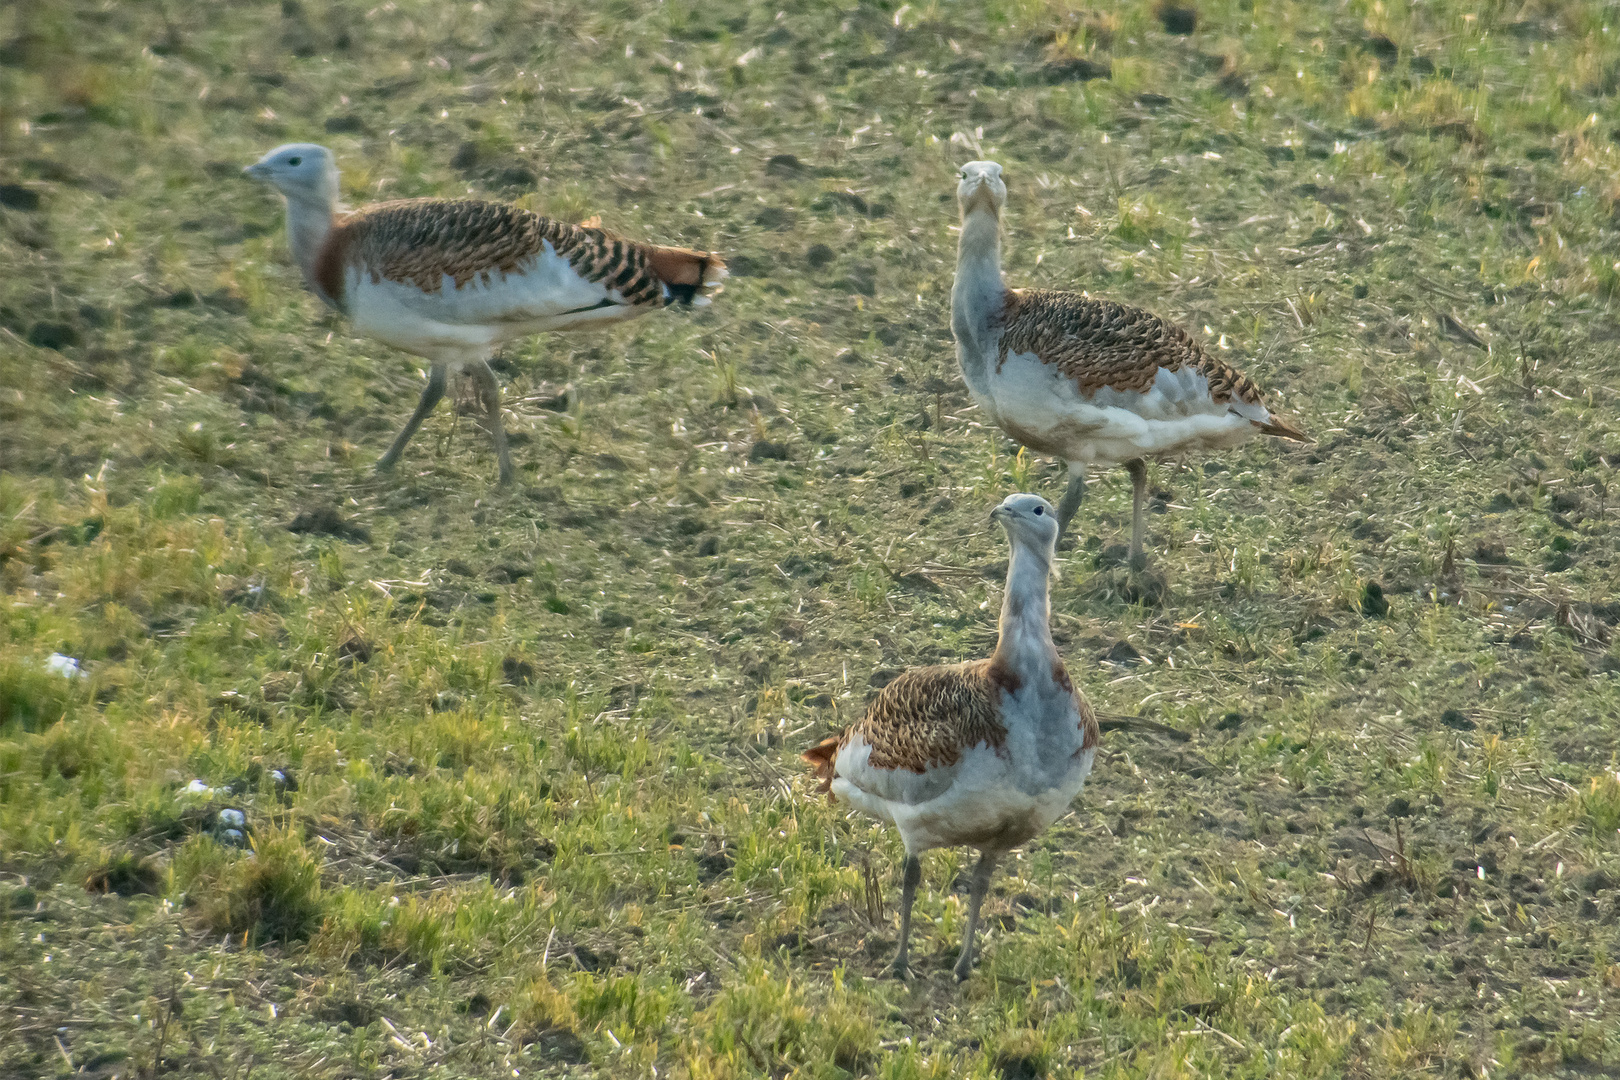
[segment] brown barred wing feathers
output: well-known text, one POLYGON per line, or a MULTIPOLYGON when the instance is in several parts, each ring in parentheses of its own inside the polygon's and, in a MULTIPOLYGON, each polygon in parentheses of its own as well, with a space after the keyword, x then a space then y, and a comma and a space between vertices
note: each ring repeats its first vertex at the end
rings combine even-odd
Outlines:
MULTIPOLYGON (((1004 365, 1009 354, 1031 354, 1065 374, 1087 397, 1104 388, 1120 391, 1147 392, 1153 385, 1160 367, 1174 373, 1190 366, 1206 378, 1211 398, 1217 403, 1236 402, 1264 406, 1261 388, 1237 369, 1211 355, 1185 330, 1143 309, 1077 293, 1030 289, 1008 291, 1002 319, 999 362, 1004 365)), ((1304 434, 1285 422, 1269 433, 1300 439, 1304 434)))
POLYGON ((1002 689, 990 659, 956 665, 910 669, 882 688, 861 720, 839 734, 828 738, 801 753, 831 801, 833 781, 840 777, 839 758, 847 748, 868 751, 864 760, 857 753, 851 764, 855 772, 844 777, 858 789, 887 798, 908 802, 921 801, 940 793, 966 752, 982 744, 1000 753, 1008 735, 998 706, 1002 689), (907 776, 928 778, 920 789, 903 779, 907 776))
POLYGON ((523 261, 540 251, 553 222, 518 208, 498 203, 420 199, 378 204, 338 220, 328 247, 342 246, 341 264, 360 268, 373 278, 413 284, 427 294, 439 293, 446 276, 458 287, 481 276, 515 272, 523 261))
POLYGON ((566 257, 574 270, 587 280, 618 291, 628 306, 660 305, 664 299, 660 281, 649 265, 648 246, 630 242, 601 228, 562 225, 553 244, 559 255, 566 257))
POLYGON ((636 243, 602 229, 559 222, 510 205, 468 200, 421 199, 380 204, 338 220, 324 251, 319 283, 334 297, 341 293, 342 269, 354 265, 377 279, 411 283, 428 295, 439 292, 447 277, 459 288, 470 281, 520 272, 525 261, 541 253, 546 243, 584 279, 617 291, 627 306, 663 306, 713 294, 726 274, 723 261, 708 253, 636 243))
POLYGON ((584 278, 620 292, 627 304, 662 306, 678 304, 705 306, 728 274, 723 261, 716 255, 691 249, 635 243, 603 229, 592 227, 560 226, 571 234, 560 237, 561 243, 554 241, 556 248, 584 278))
POLYGON ((1082 393, 1089 395, 1103 388, 1144 392, 1150 388, 1160 366, 1175 371, 1197 359, 1198 348, 1186 333, 1143 310, 1080 294, 1033 289, 1008 291, 1000 342, 1000 363, 1004 365, 1009 354, 1033 354, 1074 381, 1082 393))
POLYGON ((851 733, 871 746, 870 767, 923 773, 931 768, 954 766, 965 751, 983 743, 1000 750, 1008 734, 1000 716, 999 690, 991 676, 991 661, 983 660, 970 663, 908 670, 884 687, 851 733))

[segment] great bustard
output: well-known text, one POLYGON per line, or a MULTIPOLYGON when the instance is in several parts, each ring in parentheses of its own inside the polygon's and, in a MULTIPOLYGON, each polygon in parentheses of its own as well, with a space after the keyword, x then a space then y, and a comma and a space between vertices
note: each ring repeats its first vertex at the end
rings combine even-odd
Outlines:
POLYGON ((1038 834, 1066 811, 1091 770, 1100 737, 1096 717, 1072 682, 1054 644, 1049 628, 1049 579, 1059 530, 1051 505, 1036 495, 1014 494, 991 512, 1009 534, 1011 553, 996 650, 988 660, 907 670, 883 688, 858 724, 804 752, 829 795, 897 827, 906 848, 900 918, 900 944, 891 969, 903 978, 907 973, 911 908, 921 873, 919 854, 937 846, 970 845, 982 851, 972 879, 967 927, 955 974, 960 981, 971 972, 976 924, 997 858, 1038 834))
POLYGON ((728 272, 715 254, 632 242, 600 229, 557 222, 510 205, 466 200, 419 199, 384 203, 347 213, 339 209, 339 176, 330 150, 316 144, 290 144, 273 149, 244 173, 273 185, 286 200, 289 247, 311 291, 350 319, 355 331, 429 360, 431 373, 416 410, 378 464, 379 471, 393 467, 414 432, 444 394, 448 370, 458 368, 475 377, 489 421, 503 485, 514 477, 501 418, 499 388, 487 361, 502 342, 550 330, 576 329, 623 321, 669 304, 706 305, 728 272))
POLYGON ((1008 436, 1034 451, 1066 461, 1070 479, 1058 511, 1060 531, 1066 531, 1084 495, 1086 468, 1124 463, 1134 485, 1131 563, 1138 566, 1143 547, 1146 459, 1234 446, 1260 433, 1306 442, 1312 441, 1289 420, 1268 410, 1258 386, 1236 369, 1210 355, 1187 332, 1144 310, 1081 294, 1035 289, 1008 289, 1003 280, 1000 255, 1000 214, 1007 196, 999 163, 978 160, 962 166, 958 189, 961 223, 957 271, 952 297, 952 324, 960 367, 973 399, 1008 436))

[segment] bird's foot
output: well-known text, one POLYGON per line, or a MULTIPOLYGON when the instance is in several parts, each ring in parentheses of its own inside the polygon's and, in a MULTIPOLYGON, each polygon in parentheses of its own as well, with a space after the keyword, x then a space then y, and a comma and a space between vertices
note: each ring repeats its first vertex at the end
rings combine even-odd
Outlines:
POLYGON ((373 471, 378 474, 387 474, 392 472, 396 463, 396 459, 385 457, 380 459, 375 463, 373 471))
POLYGON ((1148 606, 1158 606, 1164 602, 1169 593, 1169 582, 1165 575, 1159 570, 1150 566, 1145 558, 1130 567, 1121 591, 1127 602, 1144 604, 1148 606))
POLYGON ((905 954, 896 956, 886 968, 888 976, 904 981, 908 980, 910 975, 908 959, 905 954))
POLYGON ((1148 570, 1149 560, 1145 552, 1139 551, 1129 555, 1127 565, 1130 571, 1134 573, 1142 573, 1148 570))
POLYGON ((964 982, 970 977, 973 967, 971 954, 963 954, 953 968, 954 977, 958 983, 964 982))
POLYGON ((1121 567, 1128 567, 1130 559, 1129 548, 1123 544, 1110 544, 1103 547, 1098 554, 1096 562, 1099 568, 1106 569, 1121 567))

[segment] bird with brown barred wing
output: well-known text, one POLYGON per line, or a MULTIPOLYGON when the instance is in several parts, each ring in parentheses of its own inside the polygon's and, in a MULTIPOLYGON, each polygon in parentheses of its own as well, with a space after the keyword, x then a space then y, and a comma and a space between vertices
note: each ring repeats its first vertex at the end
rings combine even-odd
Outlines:
POLYGON ((890 969, 903 978, 909 971, 910 916, 921 874, 919 854, 934 847, 968 845, 982 852, 972 880, 968 922, 955 974, 964 980, 972 969, 976 926, 995 863, 1004 853, 1036 836, 1065 811, 1090 772, 1101 736, 1094 713, 1074 686, 1050 636, 1049 580, 1059 527, 1051 505, 1036 495, 1011 495, 991 513, 1006 528, 1012 549, 996 649, 990 658, 961 664, 910 669, 881 689, 860 721, 803 753, 828 796, 896 826, 906 847, 900 918, 900 946, 890 969))
POLYGON ((1312 441, 1297 425, 1267 408, 1260 388, 1240 371, 1213 356, 1187 332, 1142 309, 1077 293, 1006 287, 1000 261, 1000 214, 1007 198, 999 164, 978 160, 962 167, 958 189, 962 226, 952 304, 952 327, 963 377, 976 403, 1009 437, 1037 452, 1065 460, 1070 480, 1059 509, 1060 527, 1066 531, 1084 496, 1087 467, 1124 464, 1133 479, 1133 524, 1129 560, 1134 567, 1142 559, 1147 460, 1234 446, 1260 433, 1303 442, 1312 441))
MULTIPOLYGON (((957 765, 963 749, 983 743, 993 748, 1003 746, 1006 733, 997 716, 996 699, 1003 672, 992 672, 990 659, 962 664, 912 669, 902 673, 880 691, 861 720, 845 733, 872 746, 868 763, 876 769, 937 771, 957 765)), ((829 754, 822 789, 830 795, 832 771, 829 754)), ((837 748, 838 738, 823 742, 837 748)))
POLYGON ((396 463, 413 434, 442 397, 450 370, 465 370, 476 380, 488 418, 503 485, 514 477, 500 412, 499 388, 487 361, 502 342, 549 330, 580 329, 624 321, 663 306, 706 306, 727 275, 724 262, 713 253, 636 243, 598 228, 558 222, 510 205, 470 200, 415 199, 386 203, 348 213, 338 211, 338 173, 330 150, 315 144, 288 144, 271 151, 244 172, 275 187, 286 200, 289 247, 313 293, 350 318, 356 331, 431 361, 430 374, 415 412, 377 464, 384 471, 396 463))

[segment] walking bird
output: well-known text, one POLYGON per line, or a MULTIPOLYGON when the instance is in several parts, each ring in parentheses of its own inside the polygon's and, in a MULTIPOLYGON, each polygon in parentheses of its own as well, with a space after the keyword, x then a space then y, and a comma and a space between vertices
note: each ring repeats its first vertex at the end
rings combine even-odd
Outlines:
POLYGON ((1000 214, 1008 197, 1000 164, 976 160, 960 168, 958 191, 961 222, 957 271, 952 296, 952 325, 961 372, 974 400, 1010 438, 1035 451, 1065 460, 1070 478, 1058 512, 1060 534, 1066 531, 1084 495, 1086 468, 1124 463, 1134 487, 1130 561, 1136 567, 1142 557, 1147 459, 1231 447, 1261 433, 1303 442, 1313 441, 1292 422, 1266 408, 1260 388, 1240 372, 1212 356, 1185 331, 1144 310, 1081 294, 1037 289, 1011 289, 1004 284, 1000 255, 1000 214))
POLYGON ((907 670, 882 689, 858 723, 803 753, 830 797, 896 826, 906 848, 900 915, 900 943, 890 969, 902 978, 907 974, 911 911, 921 874, 920 853, 941 846, 969 845, 982 851, 971 882, 968 922, 954 975, 965 980, 972 969, 976 925, 997 859, 1035 836, 1065 812, 1092 768, 1101 733, 1094 713, 1071 681, 1050 634, 1049 581, 1059 529, 1051 504, 1032 494, 1014 494, 991 512, 1007 531, 1011 552, 996 649, 988 660, 907 670))
POLYGON ((623 321, 670 304, 706 306, 727 274, 723 261, 712 253, 632 242, 598 228, 564 224, 506 204, 464 200, 418 199, 383 203, 348 213, 339 209, 339 176, 331 151, 314 143, 279 146, 243 171, 270 184, 285 198, 289 247, 311 291, 350 319, 355 331, 430 361, 430 375, 416 410, 376 466, 385 471, 396 463, 412 435, 441 398, 451 369, 465 370, 476 380, 488 417, 503 485, 514 478, 500 414, 499 387, 487 361, 502 342, 549 330, 578 329, 623 321))

